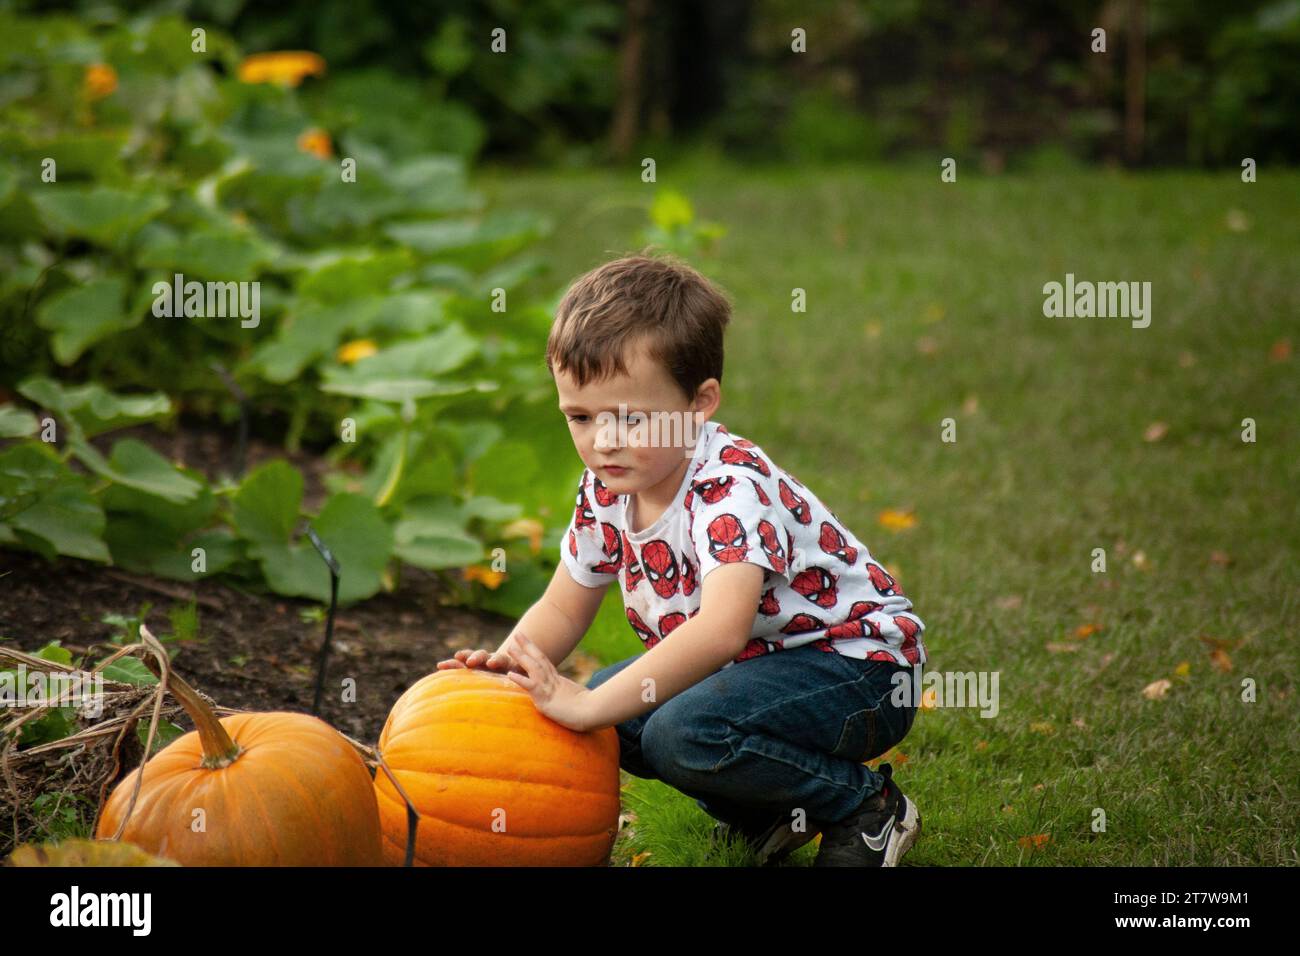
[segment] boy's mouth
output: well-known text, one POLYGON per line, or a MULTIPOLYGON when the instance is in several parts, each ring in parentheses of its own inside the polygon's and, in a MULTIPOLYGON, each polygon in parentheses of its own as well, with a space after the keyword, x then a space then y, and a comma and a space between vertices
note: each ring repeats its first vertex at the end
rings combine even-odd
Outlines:
POLYGON ((622 466, 603 466, 602 470, 613 476, 623 476, 631 470, 622 466))

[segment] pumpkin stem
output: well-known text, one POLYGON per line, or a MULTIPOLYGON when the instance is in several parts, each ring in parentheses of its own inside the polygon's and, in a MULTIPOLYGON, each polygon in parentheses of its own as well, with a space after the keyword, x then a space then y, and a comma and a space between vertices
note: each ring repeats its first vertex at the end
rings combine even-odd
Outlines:
POLYGON ((210 707, 186 681, 169 668, 165 677, 159 662, 151 655, 144 655, 143 662, 159 679, 165 679, 167 688, 183 707, 198 731, 204 756, 201 762, 202 767, 210 769, 222 768, 234 762, 242 752, 242 748, 231 738, 210 707))

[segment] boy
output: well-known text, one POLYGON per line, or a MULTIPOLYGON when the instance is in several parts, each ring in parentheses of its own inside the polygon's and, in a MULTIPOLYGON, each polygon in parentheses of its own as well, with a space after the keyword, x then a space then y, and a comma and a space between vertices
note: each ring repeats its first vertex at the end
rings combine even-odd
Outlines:
POLYGON ((734 832, 753 842, 760 862, 773 862, 822 833, 816 866, 894 866, 916 839, 922 823, 914 803, 900 792, 886 763, 874 772, 861 763, 897 745, 913 724, 912 684, 903 682, 905 706, 895 706, 895 674, 926 662, 922 624, 897 582, 819 499, 758 446, 710 420, 721 402, 723 333, 731 312, 728 300, 699 273, 672 257, 631 256, 605 264, 575 281, 558 308, 545 355, 584 470, 554 579, 496 652, 461 651, 438 667, 483 666, 502 671, 531 693, 539 710, 566 727, 586 731, 615 725, 621 741, 621 767, 638 777, 663 779, 720 821, 714 833, 734 832), (647 651, 596 672, 584 688, 554 670, 585 634, 610 583, 620 584, 627 620, 647 651))

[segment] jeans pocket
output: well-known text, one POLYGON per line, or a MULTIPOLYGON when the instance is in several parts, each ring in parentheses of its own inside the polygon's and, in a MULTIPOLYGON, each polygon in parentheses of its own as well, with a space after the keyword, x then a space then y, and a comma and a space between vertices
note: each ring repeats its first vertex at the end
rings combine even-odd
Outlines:
POLYGON ((869 759, 878 737, 877 723, 879 716, 879 707, 865 709, 849 714, 844 720, 840 737, 832 751, 833 756, 859 761, 869 759))

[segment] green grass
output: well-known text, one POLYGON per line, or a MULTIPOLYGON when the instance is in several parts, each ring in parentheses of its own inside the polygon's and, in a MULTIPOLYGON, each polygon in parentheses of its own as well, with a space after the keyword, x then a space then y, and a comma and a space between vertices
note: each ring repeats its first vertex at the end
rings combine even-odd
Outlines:
MULTIPOLYGON (((900 578, 925 623, 931 671, 998 671, 1001 713, 987 720, 972 708, 924 710, 902 747, 897 779, 923 812, 926 829, 907 863, 942 865, 1294 865, 1300 862, 1296 671, 1300 581, 1300 355, 1271 362, 1270 347, 1281 338, 1300 348, 1300 174, 1262 169, 1258 184, 1242 185, 1234 169, 1215 174, 1080 172, 987 178, 961 170, 957 184, 941 184, 934 170, 863 168, 750 170, 707 163, 659 171, 660 184, 686 191, 701 217, 730 227, 714 254, 691 260, 725 287, 735 301, 719 420, 759 445, 811 487, 900 578), (1127 319, 1044 318, 1042 286, 1067 274, 1092 281, 1151 281, 1151 327, 1134 330, 1127 319), (915 508, 916 527, 894 534, 876 523, 884 508, 915 508), (1203 636, 1236 641, 1229 673, 1214 668, 1203 636), (1174 683, 1164 700, 1147 700, 1142 688, 1163 677, 1174 683), (1144 431, 1156 420, 1169 425, 1163 440, 1145 442, 1144 431), (1093 548, 1107 549, 1107 573, 1090 571, 1093 548), (941 420, 956 419, 957 442, 940 441, 941 420), (807 313, 789 308, 795 286, 807 290, 807 313), (1257 442, 1242 443, 1240 422, 1256 420, 1257 442), (1050 833, 1040 849, 1024 849, 1019 838, 1050 833), (1240 700, 1247 677, 1256 684, 1257 702, 1240 700), (1082 641, 1070 637, 1084 623, 1101 629, 1082 641), (1106 831, 1093 833, 1094 809, 1105 810, 1106 831), (1051 652, 1047 644, 1078 643, 1074 653, 1051 652)), ((626 173, 486 171, 479 183, 492 201, 547 211, 557 224, 545 252, 556 266, 543 285, 558 286, 626 250, 654 188, 626 173)), ((688 798, 660 783, 626 777, 625 805, 637 819, 617 858, 650 851, 642 865, 743 864, 745 852, 707 853, 711 820, 688 798)), ((611 662, 639 650, 612 592, 583 649, 611 662)), ((791 860, 810 862, 811 845, 791 860)))

